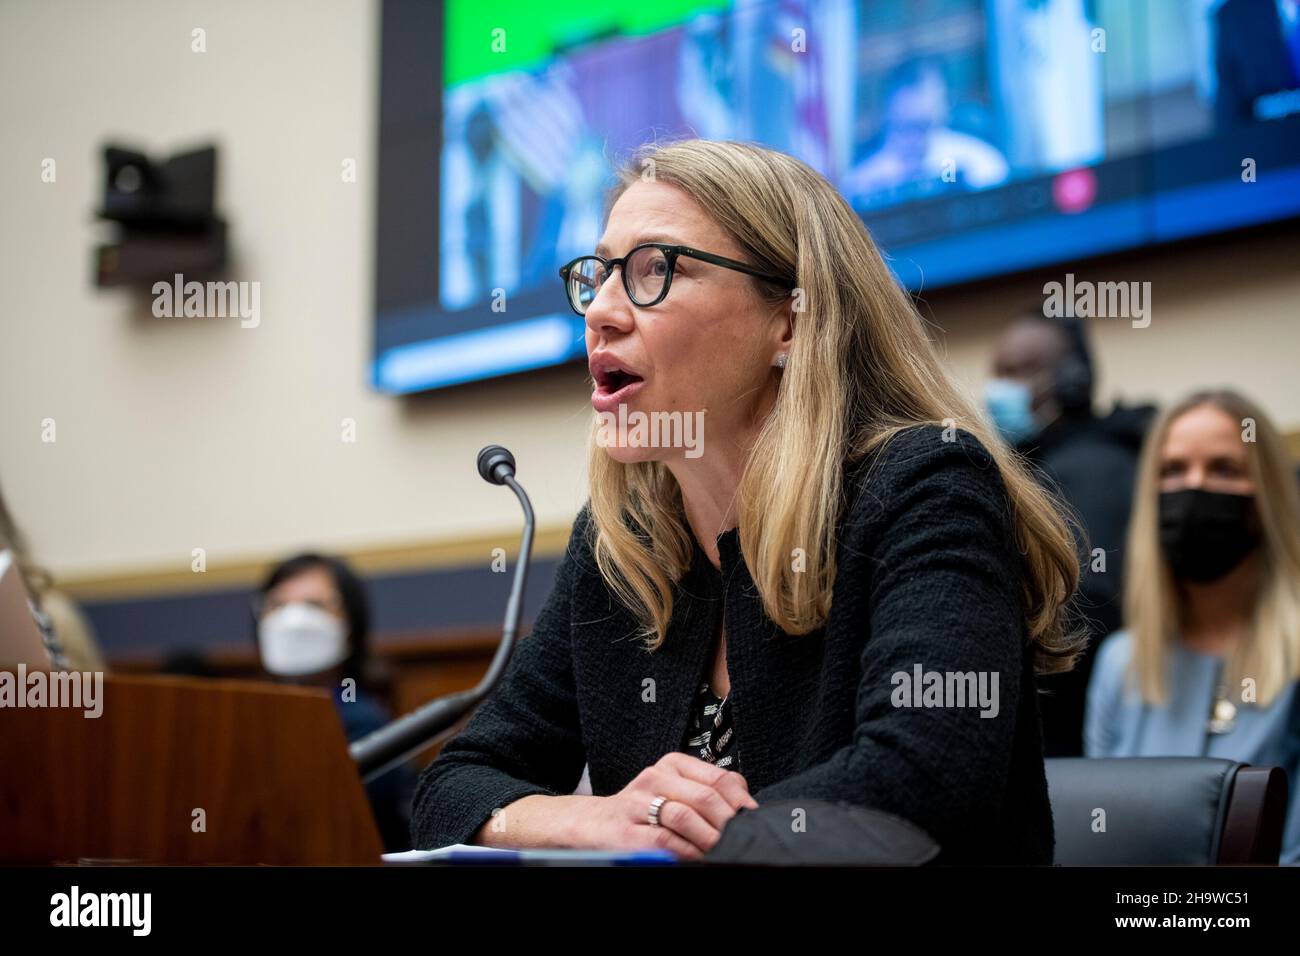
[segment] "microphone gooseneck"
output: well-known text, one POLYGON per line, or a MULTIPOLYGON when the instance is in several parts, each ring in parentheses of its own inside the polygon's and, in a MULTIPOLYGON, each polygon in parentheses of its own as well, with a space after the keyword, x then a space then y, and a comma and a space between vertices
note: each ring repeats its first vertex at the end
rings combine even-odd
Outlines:
POLYGON ((489 483, 508 486, 517 497, 524 512, 524 525, 517 564, 506 608, 501 641, 487 672, 474 688, 436 699, 351 744, 350 754, 364 780, 368 782, 423 749, 485 699, 503 674, 514 648, 523 608, 523 597, 533 542, 535 521, 530 499, 515 479, 515 459, 508 450, 498 445, 488 445, 479 452, 477 462, 479 474, 489 483))

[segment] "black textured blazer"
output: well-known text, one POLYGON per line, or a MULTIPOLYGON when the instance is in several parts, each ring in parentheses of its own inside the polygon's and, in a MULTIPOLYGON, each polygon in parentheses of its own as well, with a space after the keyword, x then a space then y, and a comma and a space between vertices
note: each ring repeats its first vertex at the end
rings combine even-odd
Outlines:
POLYGON ((697 543, 694 563, 678 584, 671 625, 663 645, 649 653, 634 634, 636 620, 605 586, 590 550, 588 508, 580 512, 552 590, 529 636, 523 638, 498 687, 421 776, 413 807, 412 837, 420 849, 470 841, 495 810, 529 794, 571 794, 588 763, 594 796, 615 794, 663 754, 680 749, 696 692, 709 673, 719 614, 724 615, 728 669, 741 771, 758 803, 789 798, 845 801, 893 812, 925 828, 944 848, 938 862, 1051 863, 1054 842, 1020 572, 1006 491, 995 463, 979 441, 966 432, 921 426, 906 430, 846 471, 846 506, 840 525, 832 606, 824 629, 802 636, 787 635, 767 619, 732 530, 718 537, 721 571, 713 567, 697 543), (899 675, 914 676, 938 673, 998 675, 997 714, 979 706, 925 706, 919 686, 912 695, 899 675))

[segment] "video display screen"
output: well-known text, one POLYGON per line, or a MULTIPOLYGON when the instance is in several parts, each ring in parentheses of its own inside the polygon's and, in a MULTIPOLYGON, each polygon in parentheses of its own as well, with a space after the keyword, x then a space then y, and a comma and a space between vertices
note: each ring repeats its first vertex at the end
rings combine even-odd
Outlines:
POLYGON ((439 9, 387 0, 384 27, 374 386, 389 393, 421 391, 570 361, 585 354, 582 320, 567 309, 557 271, 564 262, 592 251, 602 231, 605 196, 617 168, 645 143, 691 136, 757 141, 791 153, 823 173, 858 211, 902 283, 917 291, 1300 215, 1300 16, 1292 0, 784 0, 501 3, 448 0, 439 9))

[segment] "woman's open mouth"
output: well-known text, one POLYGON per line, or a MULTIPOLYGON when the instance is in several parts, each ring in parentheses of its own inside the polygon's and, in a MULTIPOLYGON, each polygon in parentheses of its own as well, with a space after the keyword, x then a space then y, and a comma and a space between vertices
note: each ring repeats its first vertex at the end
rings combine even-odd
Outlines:
POLYGON ((598 366, 592 370, 595 388, 592 395, 592 404, 597 412, 615 412, 618 406, 627 402, 645 383, 642 377, 622 368, 613 366, 598 366))

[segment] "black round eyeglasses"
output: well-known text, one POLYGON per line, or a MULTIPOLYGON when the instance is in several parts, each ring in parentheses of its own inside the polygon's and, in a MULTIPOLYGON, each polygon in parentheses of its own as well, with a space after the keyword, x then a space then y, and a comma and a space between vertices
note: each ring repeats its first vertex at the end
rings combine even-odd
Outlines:
POLYGON ((766 273, 742 262, 681 245, 652 242, 635 246, 625 257, 610 259, 595 255, 577 257, 559 270, 570 305, 578 315, 583 316, 615 266, 621 267, 623 285, 631 302, 641 307, 653 306, 663 301, 670 289, 677 258, 684 256, 748 274, 788 288, 792 285, 788 280, 766 273))

